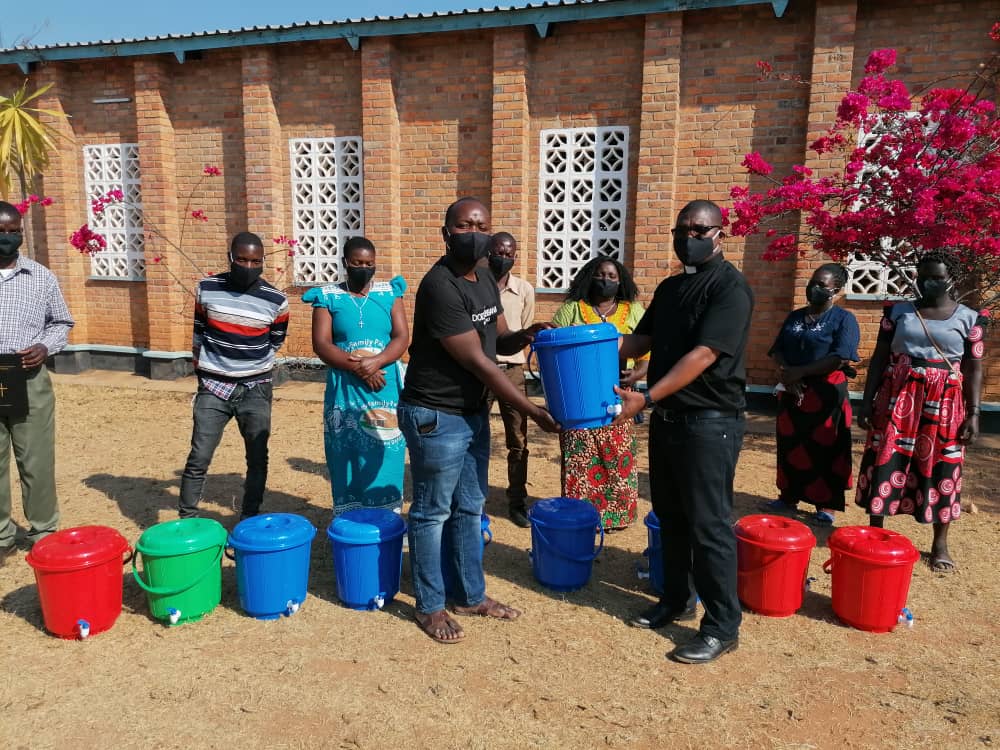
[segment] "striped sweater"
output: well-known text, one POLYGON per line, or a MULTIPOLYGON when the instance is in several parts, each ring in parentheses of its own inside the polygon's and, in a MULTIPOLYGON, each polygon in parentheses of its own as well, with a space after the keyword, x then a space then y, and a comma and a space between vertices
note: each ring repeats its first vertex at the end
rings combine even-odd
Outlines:
POLYGON ((244 292, 235 291, 228 286, 228 272, 201 279, 197 287, 192 348, 195 368, 200 373, 213 377, 238 380, 268 373, 273 369, 275 352, 280 348, 286 336, 289 316, 289 309, 286 295, 262 279, 244 292))

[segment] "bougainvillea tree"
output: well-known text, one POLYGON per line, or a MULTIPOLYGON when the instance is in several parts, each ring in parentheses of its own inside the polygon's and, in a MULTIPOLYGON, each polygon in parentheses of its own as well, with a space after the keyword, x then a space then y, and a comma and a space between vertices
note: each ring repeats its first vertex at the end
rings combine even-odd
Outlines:
MULTIPOLYGON (((817 175, 806 165, 796 165, 786 176, 775 178, 772 166, 757 152, 746 155, 742 166, 772 183, 767 190, 755 191, 739 186, 732 188, 731 232, 742 237, 762 233, 769 240, 763 258, 776 261, 813 250, 843 263, 857 256, 879 261, 905 277, 919 254, 936 248, 956 253, 966 273, 961 292, 968 301, 990 308, 1000 307, 1000 122, 995 101, 1000 83, 1000 55, 981 64, 964 88, 934 88, 912 93, 902 81, 889 76, 896 63, 896 50, 882 49, 870 53, 859 86, 843 95, 832 127, 808 147, 838 165, 817 175)), ((768 62, 758 63, 762 79, 798 80, 775 73, 768 62)), ((990 31, 992 39, 1000 44, 1000 22, 990 31)))

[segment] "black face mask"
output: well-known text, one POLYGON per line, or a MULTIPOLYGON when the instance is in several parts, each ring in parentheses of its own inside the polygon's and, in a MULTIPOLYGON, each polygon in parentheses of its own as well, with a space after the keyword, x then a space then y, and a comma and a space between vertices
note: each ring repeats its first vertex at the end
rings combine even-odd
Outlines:
POLYGON ((502 279, 512 269, 515 259, 497 255, 491 255, 489 258, 489 267, 495 278, 498 280, 502 279))
POLYGON ((821 285, 817 284, 809 284, 806 288, 806 297, 809 303, 817 306, 824 305, 832 299, 836 292, 821 285))
POLYGON ((447 242, 448 257, 460 265, 469 266, 488 256, 492 245, 492 236, 481 232, 468 232, 449 234, 447 242))
POLYGON ((921 299, 928 300, 938 300, 948 295, 951 291, 952 286, 949 281, 937 279, 918 279, 916 283, 921 299))
POLYGON ((16 256, 23 241, 23 237, 22 233, 9 233, 5 234, 0 234, 0 258, 9 259, 16 256))
POLYGON ((591 283, 590 290, 592 295, 599 299, 612 299, 617 295, 619 287, 619 282, 606 279, 593 279, 591 283))
POLYGON ((354 290, 359 290, 364 288, 374 276, 377 268, 371 267, 364 267, 346 266, 346 272, 348 287, 354 290))
POLYGON ((700 265, 709 259, 715 251, 714 239, 706 237, 702 238, 682 236, 674 237, 674 250, 681 262, 686 266, 696 266, 700 265))
POLYGON ((262 276, 263 267, 247 267, 239 264, 231 260, 228 283, 232 287, 240 291, 246 291, 262 276))

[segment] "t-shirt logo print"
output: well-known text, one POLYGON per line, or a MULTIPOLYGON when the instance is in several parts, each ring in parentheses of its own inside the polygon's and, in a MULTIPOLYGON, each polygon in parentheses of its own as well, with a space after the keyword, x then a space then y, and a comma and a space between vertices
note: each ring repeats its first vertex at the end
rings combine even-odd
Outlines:
POLYGON ((491 306, 471 315, 471 320, 473 324, 487 324, 491 322, 492 318, 497 315, 498 309, 496 306, 491 306))

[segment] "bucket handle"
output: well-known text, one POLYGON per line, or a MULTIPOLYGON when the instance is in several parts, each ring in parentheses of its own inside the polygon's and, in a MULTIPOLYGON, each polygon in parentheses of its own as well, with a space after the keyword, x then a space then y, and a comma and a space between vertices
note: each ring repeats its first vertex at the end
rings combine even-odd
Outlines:
POLYGON ((493 534, 491 529, 488 526, 482 533, 484 537, 484 546, 490 544, 493 539, 493 534))
POLYGON ((231 560, 235 561, 235 550, 230 546, 225 546, 224 551, 225 557, 231 560))
POLYGON ((545 537, 541 529, 541 525, 536 523, 533 528, 538 535, 540 540, 549 547, 560 557, 573 562, 584 563, 588 563, 595 560, 603 549, 605 539, 605 535, 603 526, 599 525, 595 527, 595 531, 599 531, 600 535, 600 541, 598 547, 590 556, 578 557, 566 554, 548 541, 545 537))
POLYGON ((188 590, 202 581, 212 570, 220 565, 224 549, 224 545, 220 545, 217 553, 212 563, 208 566, 192 581, 182 586, 175 589, 164 589, 151 586, 142 580, 138 572, 136 565, 140 552, 136 549, 132 559, 133 576, 140 587, 148 593, 158 596, 173 596, 188 590))
POLYGON ((833 559, 832 557, 826 561, 822 566, 823 571, 827 574, 831 574, 831 572, 833 565, 833 559))
POLYGON ((544 387, 540 378, 540 374, 535 372, 532 368, 532 359, 535 354, 535 348, 533 342, 529 347, 528 355, 526 361, 526 368, 533 379, 537 381, 542 389, 544 395, 544 387))
POLYGON ((123 552, 124 556, 122 560, 122 564, 126 565, 133 560, 135 554, 135 550, 129 545, 123 552))

